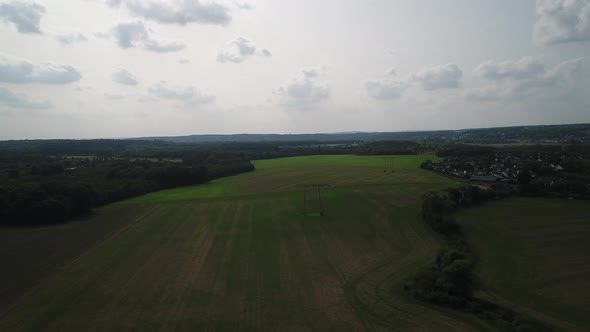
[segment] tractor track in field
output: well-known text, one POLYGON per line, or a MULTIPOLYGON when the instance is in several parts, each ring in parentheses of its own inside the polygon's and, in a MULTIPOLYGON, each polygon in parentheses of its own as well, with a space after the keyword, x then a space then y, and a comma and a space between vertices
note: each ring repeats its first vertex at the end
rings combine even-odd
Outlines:
MULTIPOLYGON (((173 283, 170 290, 163 299, 165 303, 173 302, 176 298, 177 302, 169 311, 164 312, 161 319, 165 322, 165 327, 168 328, 175 322, 175 318, 180 317, 180 313, 184 311, 188 301, 187 299, 194 285, 194 277, 200 270, 210 250, 213 243, 213 238, 215 234, 211 234, 211 228, 216 224, 209 225, 203 220, 197 220, 197 225, 190 234, 190 238, 194 238, 194 241, 189 241, 189 244, 185 250, 189 253, 189 257, 185 261, 173 283)), ((213 220, 214 224, 220 220, 213 220)))
MULTIPOLYGON (((229 194, 217 197, 194 197, 180 198, 168 201, 164 200, 157 203, 160 204, 176 204, 189 201, 202 202, 230 201, 238 199, 245 200, 259 200, 261 195, 268 194, 278 195, 279 194, 291 194, 301 191, 301 188, 296 185, 290 185, 277 189, 247 192, 239 194, 229 194)), ((425 186, 440 185, 440 182, 406 182, 368 183, 339 183, 331 184, 330 189, 346 189, 368 187, 381 187, 404 186, 425 186)), ((149 202, 125 203, 132 205, 152 205, 155 203, 147 201, 149 202)))
MULTIPOLYGON (((96 311, 91 313, 82 325, 84 329, 93 330, 111 330, 117 328, 117 323, 125 322, 124 327, 130 329, 135 327, 138 322, 145 320, 146 316, 150 317, 149 310, 145 308, 149 302, 162 288, 152 287, 157 284, 149 276, 153 276, 153 271, 158 269, 169 252, 158 246, 150 248, 143 248, 134 242, 135 246, 124 248, 112 263, 121 266, 131 265, 131 262, 138 264, 128 270, 101 265, 92 277, 83 278, 79 280, 89 280, 89 282, 103 282, 94 289, 78 286, 80 299, 84 297, 93 297, 96 293, 87 292, 100 290, 101 296, 95 298, 96 311), (118 306, 126 309, 108 314, 104 310, 113 306, 118 306), (132 257, 143 258, 147 259, 132 259, 132 257), (118 274, 110 270, 120 271, 118 274)), ((140 226, 142 226, 141 234, 149 234, 153 233, 171 235, 178 234, 188 219, 181 217, 179 222, 163 223, 155 223, 147 218, 140 226)), ((68 319, 63 320, 59 317, 54 324, 60 327, 69 325, 68 319)), ((81 300, 75 300, 74 303, 85 303, 81 300)), ((187 209, 183 214, 190 214, 191 211, 187 209)), ((166 211, 162 216, 167 216, 170 211, 166 211)), ((166 240, 161 238, 161 242, 166 240)))
MULTIPOLYGON (((91 247, 86 249, 78 255, 67 262, 53 273, 54 276, 60 271, 64 271, 69 269, 85 258, 103 247, 109 242, 130 230, 147 217, 162 208, 159 204, 155 204, 139 216, 135 217, 131 222, 121 228, 117 229, 103 239, 98 243, 91 247)), ((30 289, 23 294, 20 299, 26 298, 51 282, 54 279, 50 277, 44 279, 30 287, 30 289)), ((8 306, 1 311, 0 312, 0 318, 4 316, 18 305, 22 300, 15 300, 12 305, 8 306)))
MULTIPOLYGON (((394 254, 359 273, 345 283, 343 287, 347 298, 368 331, 377 331, 382 329, 405 330, 411 325, 413 330, 427 330, 435 324, 444 324, 448 330, 471 330, 461 322, 433 311, 419 304, 414 303, 398 294, 394 294, 395 289, 402 289, 404 281, 412 275, 404 271, 413 271, 423 265, 425 260, 430 259, 429 254, 438 246, 434 240, 426 240, 408 220, 404 222, 406 231, 402 232, 402 236, 409 246, 408 251, 402 254, 394 254)), ((377 198, 366 195, 367 200, 384 210, 388 205, 380 202, 377 198)), ((384 211, 376 215, 383 215, 384 211)))
MULTIPOLYGON (((207 265, 209 259, 205 261, 205 266, 212 268, 210 275, 211 279, 206 281, 212 286, 206 288, 216 294, 224 294, 222 298, 228 296, 228 281, 223 277, 229 275, 230 264, 233 251, 235 245, 235 241, 240 213, 243 209, 243 202, 239 201, 231 205, 225 210, 231 217, 226 221, 228 229, 224 230, 216 229, 225 239, 221 238, 213 244, 220 244, 220 249, 223 254, 214 257, 222 257, 217 262, 213 262, 214 258, 210 256, 207 258, 211 258, 210 265, 207 265)), ((220 299, 212 302, 205 312, 205 318, 211 318, 217 316, 217 321, 209 320, 202 328, 203 331, 213 331, 218 329, 220 323, 225 323, 223 316, 227 314, 227 304, 220 299)))
MULTIPOLYGON (((120 205, 138 205, 122 227, 72 260, 15 302, 20 307, 3 317, 0 326, 16 327, 20 322, 24 329, 42 326, 48 329, 77 330, 167 330, 322 331, 435 330, 443 332, 471 330, 460 319, 415 302, 400 291, 404 281, 427 262, 439 245, 436 239, 422 227, 414 213, 421 193, 432 189, 443 188, 448 181, 438 182, 422 173, 409 170, 386 172, 376 166, 324 166, 308 169, 296 167, 278 171, 244 174, 241 183, 234 178, 223 184, 224 196, 209 195, 198 190, 184 194, 177 190, 170 198, 165 191, 150 200, 125 203, 120 205), (301 182, 333 183, 335 191, 326 190, 325 218, 310 218, 300 213, 300 189, 295 186, 301 182)), ((106 216, 122 216, 115 210, 107 210, 106 216)))
MULTIPOLYGON (((135 299, 128 311, 121 311, 108 317, 106 321, 90 324, 101 329, 112 330, 116 329, 116 325, 112 326, 109 324, 115 324, 119 322, 124 321, 129 325, 125 328, 132 328, 136 326, 136 322, 143 320, 149 319, 151 315, 147 309, 147 304, 150 298, 156 297, 158 292, 162 290, 154 280, 148 276, 154 275, 153 271, 160 269, 164 266, 168 265, 167 258, 172 254, 170 246, 166 246, 164 237, 157 246, 154 246, 151 253, 147 255, 148 259, 142 262, 125 282, 121 284, 116 292, 113 292, 109 302, 101 306, 104 307, 113 307, 124 299, 131 298, 135 299)), ((161 223, 165 225, 162 233, 168 237, 173 236, 178 236, 183 230, 183 226, 189 222, 195 209, 190 209, 181 212, 188 214, 180 218, 178 222, 161 223)))

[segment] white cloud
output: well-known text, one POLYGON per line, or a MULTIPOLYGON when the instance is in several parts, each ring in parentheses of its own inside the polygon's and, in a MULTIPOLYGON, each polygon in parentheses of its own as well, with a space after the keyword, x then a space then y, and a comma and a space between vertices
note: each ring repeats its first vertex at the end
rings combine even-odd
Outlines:
POLYGON ((538 19, 534 28, 534 38, 536 42, 543 44, 550 44, 572 42, 581 42, 590 40, 590 1, 586 0, 537 0, 536 9, 538 19))
POLYGON ((139 21, 134 21, 132 22, 123 22, 118 24, 111 29, 112 34, 116 39, 119 47, 124 48, 129 48, 137 46, 145 41, 148 37, 148 32, 143 22, 139 21))
POLYGON ((186 106, 193 106, 201 104, 209 104, 215 102, 215 96, 198 90, 193 87, 187 86, 171 86, 164 82, 160 82, 150 87, 148 91, 149 95, 159 98, 178 101, 182 102, 186 106))
POLYGON ((3 20, 14 24, 19 32, 24 33, 41 33, 40 26, 40 21, 42 16, 46 11, 45 7, 34 2, 12 1, 0 4, 0 18, 3 20))
POLYGON ((185 48, 186 45, 184 43, 176 41, 166 41, 150 39, 145 41, 144 45, 144 49, 149 51, 162 53, 179 51, 185 48))
POLYGON ((463 74, 461 69, 456 64, 445 64, 424 69, 414 75, 414 80, 420 82, 425 90, 433 90, 445 88, 458 88, 463 74))
POLYGON ((135 75, 134 75, 128 71, 123 69, 122 69, 112 74, 112 77, 113 81, 122 84, 127 85, 134 86, 138 84, 138 81, 135 75))
POLYGON ((404 81, 399 81, 388 79, 382 79, 380 80, 370 80, 365 82, 364 86, 367 93, 370 97, 381 100, 388 100, 400 98, 403 93, 409 86, 408 82, 404 81))
POLYGON ((179 64, 189 64, 190 62, 191 61, 187 58, 183 58, 185 57, 181 58, 178 61, 179 64))
MULTIPOLYGON (((515 67, 507 66, 514 69, 514 73, 505 70, 503 75, 493 75, 483 76, 492 81, 491 85, 481 88, 476 88, 466 91, 464 96, 466 100, 475 101, 487 101, 520 98, 527 96, 540 91, 544 92, 570 87, 576 83, 580 73, 583 59, 582 57, 562 62, 547 70, 542 66, 543 70, 538 73, 538 70, 530 71, 522 71, 521 69, 527 67, 515 67)), ((513 64, 519 61, 514 61, 513 64)))
POLYGON ((43 102, 37 102, 29 101, 27 97, 21 95, 17 95, 8 89, 0 87, 0 106, 4 106, 13 108, 28 109, 44 109, 52 107, 49 103, 43 102))
POLYGON ((324 70, 322 69, 324 68, 309 67, 311 68, 306 68, 302 69, 303 76, 308 79, 316 78, 322 75, 324 70))
POLYGON ((234 0, 233 2, 234 6, 238 8, 239 9, 250 10, 255 8, 255 3, 251 1, 239 0, 234 0))
POLYGON ((146 27, 144 23, 140 21, 132 21, 130 22, 123 22, 119 23, 112 28, 111 27, 110 35, 116 39, 119 47, 124 48, 142 47, 144 50, 155 52, 175 52, 184 49, 186 45, 179 41, 169 41, 159 40, 153 37, 150 30, 146 27))
POLYGON ((104 99, 109 100, 121 100, 126 98, 128 96, 120 94, 115 94, 105 93, 104 95, 104 99))
POLYGON ((282 98, 282 104, 286 106, 305 107, 318 103, 328 98, 330 94, 330 90, 326 84, 318 81, 317 79, 320 74, 319 69, 304 69, 301 76, 293 80, 285 86, 278 89, 275 93, 282 98))
POLYGON ((584 58, 576 58, 574 59, 568 60, 560 63, 555 66, 547 71, 544 77, 544 80, 553 82, 558 83, 574 83, 578 78, 580 74, 584 58))
POLYGON ((58 84, 68 84, 80 80, 82 75, 74 66, 49 63, 39 65, 35 65, 24 60, 16 59, 0 54, 0 82, 24 84, 29 83, 58 84))
POLYGON ((474 72, 477 76, 489 79, 502 79, 506 78, 521 79, 528 79, 541 76, 545 72, 545 68, 538 58, 529 56, 516 60, 508 60, 499 62, 492 60, 488 60, 480 64, 475 68, 474 72))
POLYGON ((194 23, 225 25, 231 21, 231 17, 228 8, 216 2, 205 2, 197 0, 108 0, 107 3, 114 7, 123 4, 132 14, 161 23, 185 25, 189 23, 194 23))
POLYGON ((58 35, 55 38, 60 42, 65 45, 67 45, 75 43, 88 41, 88 39, 84 34, 80 33, 72 33, 68 34, 64 34, 58 35))
POLYGON ((248 58, 258 53, 259 55, 268 57, 272 54, 266 49, 262 49, 257 52, 257 47, 245 38, 241 37, 228 43, 228 46, 224 49, 219 51, 217 57, 217 61, 221 63, 233 62, 234 63, 240 63, 244 61, 248 58))
POLYGON ((513 84, 494 84, 489 86, 478 88, 474 88, 467 90, 464 94, 465 100, 472 101, 494 101, 513 98, 516 96, 515 92, 516 90, 513 86, 513 84))
POLYGON ((411 87, 416 83, 421 85, 423 89, 429 91, 446 88, 458 88, 463 74, 461 69, 456 64, 446 64, 427 68, 403 78, 392 79, 398 75, 397 70, 392 68, 385 73, 387 77, 379 79, 373 79, 365 81, 364 86, 366 94, 374 99, 383 100, 390 100, 400 98, 407 89, 411 87))

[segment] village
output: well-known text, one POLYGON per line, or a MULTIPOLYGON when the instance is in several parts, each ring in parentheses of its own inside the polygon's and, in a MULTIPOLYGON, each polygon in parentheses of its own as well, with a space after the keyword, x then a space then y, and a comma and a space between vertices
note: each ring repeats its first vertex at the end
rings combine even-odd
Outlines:
POLYGON ((506 193, 517 192, 530 194, 577 198, 590 198, 590 176, 584 173, 577 165, 586 161, 580 157, 570 157, 562 156, 558 158, 538 155, 519 156, 508 153, 497 153, 484 157, 449 157, 435 162, 427 161, 422 164, 421 168, 431 170, 440 174, 456 178, 467 180, 476 185, 485 185, 506 193))

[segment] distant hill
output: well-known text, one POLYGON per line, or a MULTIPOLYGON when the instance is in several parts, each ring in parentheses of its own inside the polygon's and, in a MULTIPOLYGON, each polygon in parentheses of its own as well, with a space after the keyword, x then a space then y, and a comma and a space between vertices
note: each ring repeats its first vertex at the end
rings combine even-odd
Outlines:
POLYGON ((563 125, 523 126, 456 130, 424 131, 386 132, 353 132, 331 133, 299 134, 244 134, 222 135, 199 135, 134 138, 138 140, 154 140, 181 143, 239 142, 335 142, 401 140, 416 141, 454 142, 475 143, 555 143, 590 142, 590 124, 571 124, 563 125))
POLYGON ((242 134, 220 135, 198 135, 180 136, 158 137, 147 137, 135 138, 141 140, 159 140, 171 142, 194 143, 223 142, 318 142, 360 141, 402 140, 406 139, 403 137, 414 137, 423 136, 430 132, 421 132, 424 134, 416 135, 411 132, 353 132, 351 133, 325 133, 303 134, 242 134))
POLYGON ((176 143, 191 143, 195 144, 206 143, 222 144, 245 143, 269 143, 299 144, 368 143, 382 141, 406 141, 436 143, 508 144, 515 143, 533 144, 538 143, 567 143, 590 143, 590 124, 569 124, 563 125, 523 126, 453 130, 421 131, 387 132, 352 132, 301 134, 248 134, 214 135, 165 136, 157 137, 143 137, 119 139, 45 139, 0 141, 0 149, 52 150, 46 153, 60 154, 59 150, 65 145, 77 147, 80 153, 102 150, 106 147, 110 150, 125 150, 132 147, 157 147, 165 148, 176 143))

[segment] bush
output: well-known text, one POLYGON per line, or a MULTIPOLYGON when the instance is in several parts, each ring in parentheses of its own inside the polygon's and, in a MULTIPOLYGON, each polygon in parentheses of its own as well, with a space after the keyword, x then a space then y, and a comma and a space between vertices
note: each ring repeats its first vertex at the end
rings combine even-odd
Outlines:
POLYGON ((433 264, 417 274, 410 283, 405 287, 416 297, 431 303, 447 305, 453 307, 465 307, 473 295, 474 276, 472 271, 474 264, 472 259, 467 255, 456 250, 442 250, 438 254, 433 264))

